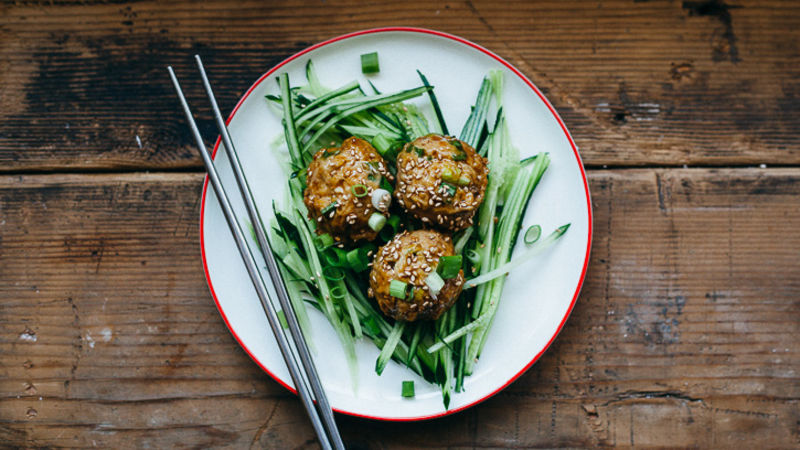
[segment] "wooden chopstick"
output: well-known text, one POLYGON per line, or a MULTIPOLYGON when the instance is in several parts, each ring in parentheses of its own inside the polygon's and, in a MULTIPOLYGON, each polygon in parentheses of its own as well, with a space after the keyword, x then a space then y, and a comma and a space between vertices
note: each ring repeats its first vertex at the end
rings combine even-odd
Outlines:
POLYGON ((295 385, 317 436, 323 448, 345 449, 330 406, 296 318, 285 287, 261 223, 260 216, 226 125, 223 120, 199 55, 195 55, 196 60, 206 92, 211 102, 217 124, 241 194, 257 237, 272 283, 276 295, 286 318, 289 330, 300 360, 298 362, 282 330, 277 313, 269 299, 266 283, 257 268, 254 256, 246 242, 245 235, 236 217, 208 150, 207 150, 176 76, 172 68, 168 67, 169 73, 192 131, 212 185, 243 260, 295 385), (312 392, 306 384, 307 379, 312 392))

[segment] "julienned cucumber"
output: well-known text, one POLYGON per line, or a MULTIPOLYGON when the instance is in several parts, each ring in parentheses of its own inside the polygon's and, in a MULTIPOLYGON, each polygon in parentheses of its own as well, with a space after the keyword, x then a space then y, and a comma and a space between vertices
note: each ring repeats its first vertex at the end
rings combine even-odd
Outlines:
MULTIPOLYGON (((286 203, 280 208, 274 208, 275 217, 268 231, 301 323, 308 337, 311 330, 303 305, 310 305, 325 315, 337 333, 344 348, 355 387, 356 379, 355 339, 369 338, 380 350, 375 366, 376 372, 381 375, 392 358, 430 382, 440 386, 445 407, 449 407, 452 395, 463 390, 464 377, 472 373, 499 304, 506 273, 553 245, 568 229, 566 224, 513 259, 512 253, 528 201, 551 161, 545 152, 522 161, 512 144, 502 105, 503 80, 501 71, 491 71, 480 85, 476 99, 459 137, 488 158, 490 173, 485 199, 476 217, 476 225, 454 236, 457 256, 440 262, 440 271, 429 281, 434 288, 461 268, 470 276, 459 301, 436 322, 406 323, 385 318, 365 294, 370 271, 365 269, 375 248, 372 244, 353 249, 343 249, 335 246, 330 235, 316 236, 314 222, 308 219, 302 198, 305 187, 305 170, 315 150, 354 136, 371 141, 384 157, 390 171, 394 170, 394 154, 407 142, 431 132, 447 133, 448 129, 433 87, 420 71, 421 86, 394 93, 383 93, 370 81, 372 95, 367 95, 355 80, 332 90, 323 86, 310 60, 306 66, 306 85, 292 86, 286 73, 278 77, 280 95, 267 95, 267 101, 280 107, 286 147, 291 162, 286 203), (404 102, 426 93, 435 118, 433 129, 419 107, 404 102)), ((400 218, 394 214, 385 222, 372 224, 380 230, 379 245, 389 240, 402 228, 400 218)), ((377 58, 362 58, 365 73, 377 68, 377 58)), ((403 396, 413 396, 413 383, 404 382, 403 396)), ((406 288, 397 282, 393 289, 398 296, 406 295, 406 288)), ((392 186, 387 183, 384 189, 391 192, 392 186)))

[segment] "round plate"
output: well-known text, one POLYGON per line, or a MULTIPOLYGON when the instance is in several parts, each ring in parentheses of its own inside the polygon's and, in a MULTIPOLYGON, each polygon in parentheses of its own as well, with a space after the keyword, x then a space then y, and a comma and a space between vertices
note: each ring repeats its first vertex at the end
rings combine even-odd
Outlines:
MULTIPOLYGON (((357 32, 332 39, 295 54, 259 78, 238 103, 227 122, 260 209, 271 214, 271 201, 283 202, 286 179, 271 143, 283 133, 279 115, 266 104, 265 94, 278 94, 276 75, 288 71, 292 85, 305 83, 304 64, 312 58, 322 83, 335 88, 355 79, 372 81, 383 93, 419 86, 418 68, 433 85, 451 134, 458 133, 467 118, 483 77, 493 68, 506 72, 503 104, 513 141, 523 157, 543 151, 549 152, 552 160, 527 209, 522 228, 539 223, 545 234, 568 222, 572 227, 552 249, 510 273, 488 341, 473 374, 465 379, 464 392, 453 395, 449 410, 444 408, 439 387, 431 385, 402 366, 391 362, 380 377, 373 371, 378 349, 366 339, 357 344, 358 381, 351 381, 343 350, 332 328, 321 314, 309 307, 313 327, 312 340, 315 361, 332 407, 340 413, 383 420, 420 420, 451 414, 488 398, 505 387, 527 370, 554 340, 572 310, 584 278, 591 242, 591 207, 587 181, 576 146, 559 116, 539 90, 513 66, 489 51, 462 38, 435 31, 405 28, 387 28, 357 32), (366 77, 361 73, 360 54, 379 52, 380 73, 366 77), (416 397, 401 398, 401 381, 415 380, 416 397)), ((258 365, 288 389, 294 390, 287 370, 216 199, 206 182, 203 187, 200 231, 203 262, 208 284, 222 317, 235 338, 258 365)), ((217 158, 218 169, 229 193, 236 192, 235 182, 226 157, 217 158)), ((433 115, 426 96, 413 100, 433 120, 433 115)), ((243 204, 231 194, 238 217, 247 217, 243 204)))

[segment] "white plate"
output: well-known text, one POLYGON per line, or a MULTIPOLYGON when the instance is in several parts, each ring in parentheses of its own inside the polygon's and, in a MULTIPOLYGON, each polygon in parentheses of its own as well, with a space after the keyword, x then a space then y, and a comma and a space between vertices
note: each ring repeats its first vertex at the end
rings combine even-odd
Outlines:
MULTIPOLYGON (((381 73, 368 77, 382 91, 395 91, 420 85, 416 70, 420 69, 434 87, 451 133, 457 134, 467 117, 483 77, 491 68, 505 71, 504 106, 513 141, 523 157, 547 150, 553 159, 530 203, 522 227, 540 223, 545 234, 565 223, 573 224, 564 237, 550 250, 508 276, 501 304, 485 348, 473 375, 465 378, 465 391, 453 396, 449 411, 443 407, 440 390, 392 361, 380 377, 373 372, 378 349, 366 340, 356 345, 359 365, 358 384, 353 388, 339 341, 324 317, 311 308, 316 363, 331 404, 337 412, 383 420, 419 420, 455 413, 488 398, 515 380, 539 358, 562 328, 578 296, 588 262, 591 239, 591 205, 585 174, 575 145, 561 119, 539 90, 513 66, 484 48, 460 38, 435 31, 404 28, 385 28, 348 34, 311 47, 285 60, 256 81, 235 107, 228 124, 261 210, 268 212, 273 198, 281 202, 286 182, 270 144, 282 131, 279 115, 267 107, 264 95, 278 92, 275 76, 287 70, 293 86, 304 82, 304 66, 311 57, 323 84, 334 88, 356 78, 366 84, 360 69, 360 54, 378 51, 381 73), (401 380, 415 379, 416 398, 401 398, 401 380)), ((239 343, 261 368, 282 384, 293 391, 290 378, 215 197, 204 184, 200 230, 203 262, 209 287, 225 323, 239 343)), ((223 182, 235 192, 235 183, 226 157, 216 159, 223 182)), ((426 96, 414 100, 433 119, 426 96)), ((238 215, 246 217, 244 206, 234 200, 238 215)))

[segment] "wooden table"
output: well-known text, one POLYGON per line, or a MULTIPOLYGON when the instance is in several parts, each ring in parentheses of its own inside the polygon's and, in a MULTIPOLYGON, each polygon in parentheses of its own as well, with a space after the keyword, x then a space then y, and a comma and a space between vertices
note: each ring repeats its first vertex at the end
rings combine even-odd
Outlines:
MULTIPOLYGON (((0 441, 11 447, 317 447, 299 401, 258 369, 231 337, 212 302, 203 276, 197 235, 202 168, 164 69, 170 63, 181 73, 193 73, 191 54, 200 52, 215 80, 222 109, 226 111, 261 73, 287 56, 316 42, 357 29, 394 25, 420 26, 457 34, 492 49, 518 67, 545 92, 571 130, 588 170, 595 220, 591 261, 582 294, 564 330, 543 358, 521 378, 492 399, 452 417, 421 423, 387 423, 337 416, 345 439, 352 448, 448 447, 465 448, 648 446, 755 448, 800 446, 800 76, 800 3, 788 1, 567 1, 541 2, 394 2, 385 4, 354 1, 247 3, 207 2, 3 2, 0 15, 0 441)), ((198 117, 205 136, 216 134, 209 114, 198 117)), ((187 81, 188 95, 202 99, 200 84, 187 81)))

